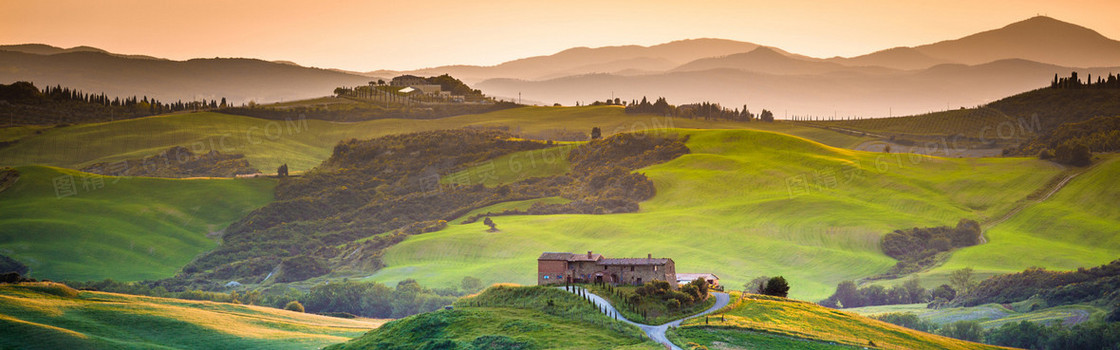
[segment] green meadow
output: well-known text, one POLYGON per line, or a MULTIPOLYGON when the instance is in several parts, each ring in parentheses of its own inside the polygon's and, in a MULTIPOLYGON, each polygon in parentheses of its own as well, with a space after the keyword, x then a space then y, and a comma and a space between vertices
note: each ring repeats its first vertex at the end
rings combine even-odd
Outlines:
POLYGON ((952 271, 967 267, 973 268, 979 276, 1016 272, 1032 267, 1041 267, 1058 270, 1068 270, 1105 264, 1120 257, 1120 208, 1117 200, 1120 196, 1120 157, 1106 156, 1102 161, 1072 180, 1063 188, 1047 200, 1031 205, 1009 219, 987 230, 988 243, 962 249, 954 253, 945 264, 921 275, 931 283, 945 280, 952 271))
POLYGON ((326 159, 339 141, 352 138, 367 139, 392 134, 466 127, 486 127, 505 128, 514 133, 542 139, 555 135, 574 132, 589 133, 592 127, 601 127, 605 135, 655 128, 679 127, 692 128, 747 128, 777 131, 806 137, 831 145, 842 147, 854 146, 865 139, 817 128, 784 123, 760 123, 715 122, 644 115, 628 115, 620 107, 593 106, 589 107, 525 107, 480 114, 427 120, 387 119, 348 123, 311 120, 277 121, 207 112, 164 115, 105 123, 85 124, 45 129, 21 128, 0 129, 0 140, 19 139, 17 143, 0 149, 0 165, 8 166, 31 165, 45 165, 77 169, 96 163, 117 161, 155 155, 173 146, 183 146, 202 153, 213 151, 245 154, 251 164, 264 172, 273 172, 280 164, 288 164, 291 171, 303 171, 313 168, 326 159))
MULTIPOLYGON (((676 335, 678 346, 693 341, 711 347, 714 339, 730 339, 735 346, 734 341, 744 338, 745 345, 752 345, 751 338, 742 336, 757 333, 859 347, 890 349, 999 349, 1000 347, 970 342, 924 333, 857 315, 823 307, 816 304, 782 298, 750 294, 741 299, 739 293, 732 293, 733 303, 706 318, 696 318, 685 321, 676 335)), ((799 349, 803 346, 780 346, 774 348, 799 349)))
POLYGON ((272 200, 275 179, 194 179, 190 180, 106 177, 52 167, 26 166, 15 168, 22 174, 14 185, 0 193, 0 253, 19 260, 31 268, 31 276, 38 278, 80 280, 97 280, 107 278, 127 281, 170 277, 196 256, 215 247, 222 230, 232 222, 272 200))
POLYGON ((87 291, 77 292, 63 285, 50 283, 25 283, 17 285, 0 284, 0 348, 45 349, 313 349, 348 340, 381 325, 385 321, 368 319, 344 319, 300 313, 265 307, 202 301, 181 300, 87 291))
POLYGON ((1033 301, 1028 301, 1010 304, 1011 307, 1000 304, 986 304, 968 307, 929 309, 926 304, 913 304, 874 306, 848 309, 843 311, 869 316, 879 315, 889 313, 913 313, 923 320, 942 325, 959 321, 979 321, 983 328, 995 328, 1007 323, 1017 323, 1021 321, 1027 321, 1046 324, 1064 324, 1068 325, 1093 320, 1099 321, 1105 318, 1110 310, 1106 308, 1085 304, 1064 305, 1028 311, 1029 307, 1016 310, 1019 303, 1026 304, 1033 301))
POLYGON ((896 262, 879 251, 879 237, 896 229, 954 224, 962 218, 981 220, 1001 216, 1061 171, 1061 166, 1030 158, 964 159, 861 152, 833 147, 798 137, 771 132, 744 130, 697 130, 677 129, 662 132, 688 135, 691 153, 669 162, 638 170, 653 179, 658 193, 636 213, 597 215, 494 216, 499 232, 488 232, 482 223, 462 225, 457 220, 441 231, 414 236, 385 251, 386 268, 367 278, 390 283, 412 277, 427 285, 451 285, 466 276, 475 276, 486 282, 535 283, 536 257, 544 251, 597 252, 610 257, 640 257, 648 254, 675 259, 677 272, 711 272, 720 276, 724 285, 735 289, 758 275, 782 275, 792 282, 791 296, 812 301, 828 297, 838 282, 883 273, 896 262))

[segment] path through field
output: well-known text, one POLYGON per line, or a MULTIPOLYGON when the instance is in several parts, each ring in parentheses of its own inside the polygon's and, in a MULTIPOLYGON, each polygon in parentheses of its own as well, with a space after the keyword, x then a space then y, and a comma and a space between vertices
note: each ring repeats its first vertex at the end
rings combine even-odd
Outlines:
MULTIPOLYGON (((679 327, 682 321, 708 314, 729 304, 730 299, 727 293, 718 292, 712 293, 716 300, 713 306, 703 312, 659 325, 648 325, 635 322, 627 319, 619 314, 615 308, 605 299, 590 292, 585 293, 590 297, 593 302, 608 315, 617 316, 617 319, 623 322, 637 326, 641 329, 653 340, 664 345, 668 348, 674 350, 684 350, 673 344, 666 338, 665 333, 669 327, 679 327)), ((577 290, 583 290, 576 286, 577 290)), ((563 290, 563 287, 557 287, 563 290)))
MULTIPOLYGON (((1048 199, 1060 190, 1075 177, 1088 171, 1092 167, 1087 167, 1071 173, 1070 173, 1057 183, 1043 195, 1035 200, 1026 202, 1021 205, 1015 207, 1009 211, 1004 215, 996 220, 985 223, 986 227, 994 227, 1004 222, 1028 207, 1034 204, 1040 203, 1048 199)), ((983 232, 987 230, 982 230, 979 239, 979 244, 984 244, 988 242, 983 232)))

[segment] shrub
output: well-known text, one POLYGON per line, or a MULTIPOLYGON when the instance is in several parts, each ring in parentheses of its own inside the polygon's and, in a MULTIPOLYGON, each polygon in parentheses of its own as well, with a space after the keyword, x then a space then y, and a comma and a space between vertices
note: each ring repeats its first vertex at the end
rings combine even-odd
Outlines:
POLYGON ((298 312, 305 312, 304 306, 298 301, 294 300, 287 303, 284 308, 286 310, 298 312))
POLYGON ((782 276, 778 276, 770 279, 767 283, 764 295, 776 296, 781 297, 787 297, 790 287, 787 281, 782 276))

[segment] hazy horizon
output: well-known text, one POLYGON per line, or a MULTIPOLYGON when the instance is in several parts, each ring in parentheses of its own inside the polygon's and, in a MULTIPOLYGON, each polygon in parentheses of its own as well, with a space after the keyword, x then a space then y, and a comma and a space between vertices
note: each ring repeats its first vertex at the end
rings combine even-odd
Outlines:
POLYGON ((460 3, 445 1, 377 3, 338 1, 277 5, 273 2, 174 1, 155 3, 120 1, 93 3, 66 0, 52 3, 0 3, 0 44, 39 43, 62 47, 91 46, 117 53, 147 55, 178 60, 215 57, 240 57, 290 61, 307 66, 358 71, 415 69, 447 65, 493 65, 520 58, 552 54, 569 48, 632 45, 650 46, 684 39, 719 38, 779 47, 794 53, 823 58, 856 56, 894 47, 919 45, 957 38, 1041 15, 1091 28, 1110 38, 1120 37, 1120 23, 1113 20, 1116 5, 1106 1, 1049 2, 1045 1, 963 1, 920 3, 884 1, 839 1, 825 4, 712 1, 701 5, 672 2, 625 4, 582 1, 559 4, 526 4, 519 2, 460 3))

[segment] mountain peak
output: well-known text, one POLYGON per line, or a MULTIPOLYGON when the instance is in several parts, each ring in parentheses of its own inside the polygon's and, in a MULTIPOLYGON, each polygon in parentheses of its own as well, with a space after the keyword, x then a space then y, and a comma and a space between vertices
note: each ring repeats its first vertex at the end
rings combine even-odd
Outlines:
POLYGON ((922 54, 938 59, 972 65, 981 64, 1004 59, 1017 58, 1070 67, 1097 67, 1120 66, 1120 42, 1108 38, 1090 29, 1044 16, 1037 16, 1022 21, 1013 23, 998 29, 989 30, 961 38, 915 47, 922 54))

